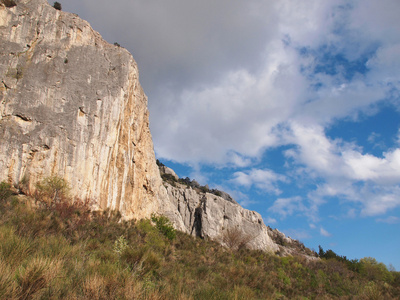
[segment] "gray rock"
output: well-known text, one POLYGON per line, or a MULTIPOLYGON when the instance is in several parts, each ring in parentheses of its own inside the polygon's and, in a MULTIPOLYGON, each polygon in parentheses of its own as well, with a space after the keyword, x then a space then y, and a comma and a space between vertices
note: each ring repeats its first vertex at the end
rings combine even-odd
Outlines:
POLYGON ((192 235, 218 241, 224 244, 224 237, 227 231, 235 229, 243 239, 247 240, 246 246, 252 249, 257 249, 265 251, 274 252, 279 251, 279 246, 273 241, 269 235, 269 229, 263 222, 261 215, 259 213, 245 209, 238 204, 210 193, 202 193, 182 185, 175 187, 164 181, 173 210, 169 211, 165 209, 161 212, 169 218, 177 229, 192 235))
POLYGON ((300 255, 313 260, 318 256, 312 251, 304 246, 302 243, 287 236, 278 230, 265 225, 260 214, 254 211, 247 210, 241 206, 228 194, 222 191, 218 191, 219 196, 212 193, 205 192, 187 185, 175 182, 171 184, 168 180, 163 182, 168 194, 169 205, 165 205, 160 208, 160 213, 168 217, 172 222, 176 229, 197 237, 214 240, 225 246, 232 248, 236 248, 243 246, 252 249, 265 251, 278 254, 282 256, 293 255, 300 255))
POLYGON ((161 165, 160 170, 161 175, 169 175, 177 181, 179 180, 179 176, 170 168, 166 166, 162 166, 161 165))

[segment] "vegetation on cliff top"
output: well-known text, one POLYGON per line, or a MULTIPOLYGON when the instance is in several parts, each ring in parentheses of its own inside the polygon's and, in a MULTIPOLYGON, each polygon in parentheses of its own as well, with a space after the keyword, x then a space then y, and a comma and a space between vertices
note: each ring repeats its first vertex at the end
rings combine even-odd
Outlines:
MULTIPOLYGON (((220 190, 216 189, 210 189, 208 185, 204 185, 204 186, 200 185, 195 179, 191 179, 188 177, 176 179, 173 175, 169 174, 161 173, 161 178, 162 176, 163 181, 167 182, 173 186, 176 187, 177 182, 178 183, 188 188, 190 187, 197 191, 197 192, 208 193, 206 192, 211 193, 217 196, 222 196, 222 192, 220 190)), ((159 168, 160 167, 165 167, 165 165, 157 159, 156 162, 159 168)))
POLYGON ((12 195, 9 184, 1 183, 0 191, 0 299, 223 299, 398 299, 400 295, 400 272, 391 271, 373 259, 361 259, 357 269, 351 268, 344 258, 320 249, 323 258, 319 260, 307 260, 303 257, 280 257, 259 251, 252 251, 240 247, 236 250, 224 248, 214 242, 203 240, 178 232, 169 237, 165 227, 169 226, 167 220, 154 216, 154 224, 151 220, 123 221, 118 213, 109 211, 90 213, 87 204, 81 201, 71 204, 70 199, 58 191, 59 201, 49 203, 41 199, 54 195, 43 192, 50 181, 43 181, 42 193, 36 197, 36 206, 32 198, 12 195))

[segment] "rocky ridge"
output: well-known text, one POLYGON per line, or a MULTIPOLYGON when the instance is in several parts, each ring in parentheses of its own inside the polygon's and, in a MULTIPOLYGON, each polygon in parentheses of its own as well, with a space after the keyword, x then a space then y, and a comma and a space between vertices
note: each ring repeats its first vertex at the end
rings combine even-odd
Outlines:
POLYGON ((252 249, 272 252, 283 256, 300 254, 311 258, 315 257, 315 253, 309 249, 305 247, 302 243, 287 236, 278 230, 265 225, 260 214, 254 211, 247 210, 241 206, 226 193, 219 191, 212 190, 204 191, 204 187, 199 187, 197 184, 191 185, 179 178, 173 170, 161 164, 160 171, 169 199, 175 209, 162 211, 173 223, 178 230, 185 232, 191 235, 218 241, 225 246, 236 247, 244 246, 252 249))

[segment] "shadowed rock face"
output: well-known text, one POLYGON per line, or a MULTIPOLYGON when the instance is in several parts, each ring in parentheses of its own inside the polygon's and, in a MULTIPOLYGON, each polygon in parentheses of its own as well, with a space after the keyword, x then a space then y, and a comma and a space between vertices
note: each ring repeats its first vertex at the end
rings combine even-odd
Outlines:
POLYGON ((137 66, 129 51, 107 43, 84 21, 75 15, 54 9, 44 0, 15 0, 14 6, 0 0, 0 181, 5 180, 15 185, 27 180, 29 192, 33 192, 37 181, 52 174, 66 178, 72 189, 72 194, 85 199, 93 200, 98 207, 119 209, 126 218, 147 217, 159 209, 160 201, 166 200, 166 194, 156 165, 148 118, 147 99, 139 83, 137 66))

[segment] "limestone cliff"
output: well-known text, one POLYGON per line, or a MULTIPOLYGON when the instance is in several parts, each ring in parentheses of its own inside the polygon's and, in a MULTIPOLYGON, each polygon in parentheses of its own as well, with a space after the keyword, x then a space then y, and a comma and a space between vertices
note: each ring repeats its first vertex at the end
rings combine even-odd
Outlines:
POLYGON ((56 10, 44 0, 0 0, 0 181, 5 180, 17 186, 23 180, 28 182, 28 191, 33 192, 36 182, 47 176, 56 175, 63 177, 69 182, 73 195, 92 200, 101 208, 119 209, 126 218, 136 218, 147 217, 158 210, 166 196, 155 160, 152 140, 150 132, 147 99, 139 83, 137 65, 129 52, 123 48, 109 44, 85 22, 76 15, 56 10))
POLYGON ((301 242, 291 239, 276 229, 272 229, 265 225, 260 214, 254 211, 247 210, 241 206, 227 194, 221 191, 203 189, 205 187, 195 187, 185 184, 184 180, 179 180, 174 171, 167 167, 161 165, 160 170, 161 174, 164 179, 164 185, 168 193, 169 200, 172 205, 163 207, 161 212, 165 215, 173 222, 176 228, 191 235, 218 241, 225 245, 228 241, 226 239, 235 239, 234 243, 245 243, 248 248, 277 253, 281 255, 289 255, 298 254, 306 256, 310 258, 314 257, 315 253, 305 247, 301 242))

